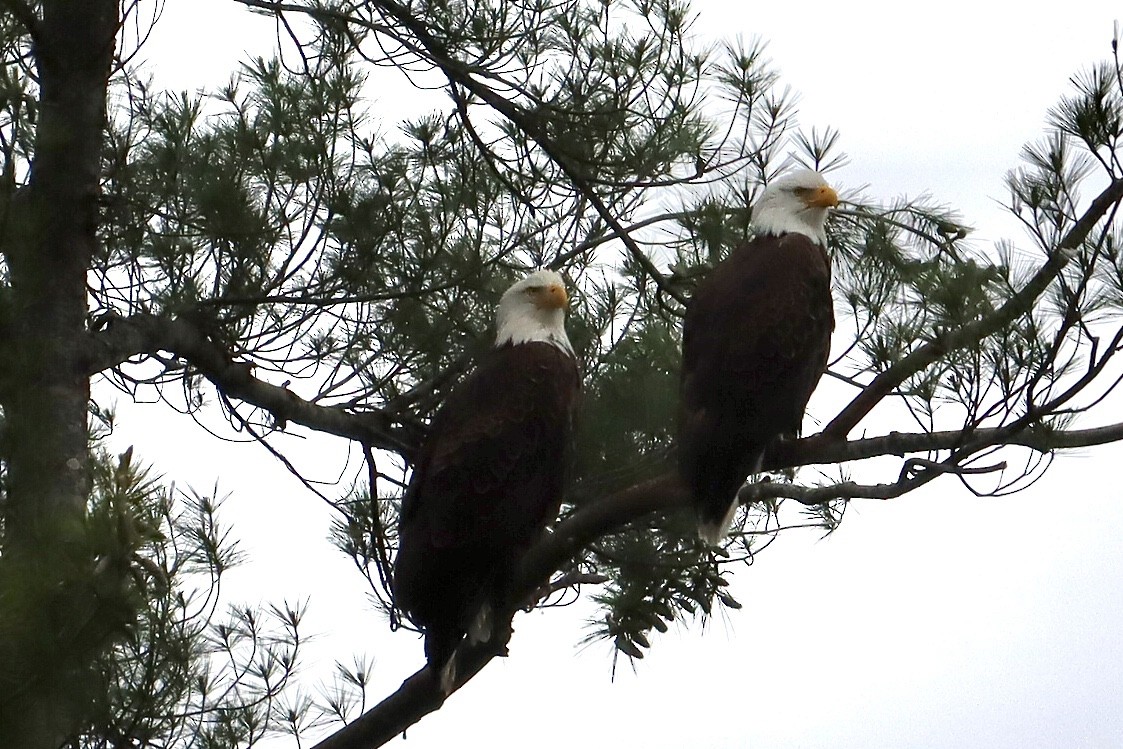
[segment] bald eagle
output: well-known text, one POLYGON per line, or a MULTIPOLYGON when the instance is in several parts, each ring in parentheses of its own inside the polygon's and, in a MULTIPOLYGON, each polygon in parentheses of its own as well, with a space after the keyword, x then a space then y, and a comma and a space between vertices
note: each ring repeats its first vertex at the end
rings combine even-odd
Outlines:
POLYGON ((758 199, 751 218, 757 236, 733 250, 699 285, 688 304, 683 327, 683 363, 680 388, 680 413, 677 443, 679 474, 691 491, 702 539, 716 545, 725 534, 737 507, 736 494, 748 475, 759 470, 768 447, 780 437, 798 435, 806 406, 826 366, 834 324, 830 261, 826 251, 825 219, 829 208, 838 204, 837 194, 816 171, 797 170, 771 182, 758 199))
POLYGON ((505 291, 497 308, 497 337, 495 345, 444 402, 432 421, 430 434, 420 452, 402 503, 394 581, 395 604, 425 633, 425 654, 430 668, 447 695, 455 684, 454 652, 466 635, 474 642, 486 642, 492 635, 494 607, 507 595, 517 561, 559 511, 580 387, 578 365, 563 325, 568 299, 561 276, 545 269, 531 274, 505 291))

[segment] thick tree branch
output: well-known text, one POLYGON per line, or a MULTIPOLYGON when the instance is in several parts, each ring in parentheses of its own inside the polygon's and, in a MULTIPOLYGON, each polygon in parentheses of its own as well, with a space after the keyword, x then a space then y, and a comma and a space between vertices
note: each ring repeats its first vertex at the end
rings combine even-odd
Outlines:
MULTIPOLYGON (((673 474, 665 474, 622 491, 582 509, 558 525, 555 532, 546 536, 528 552, 520 564, 510 600, 521 602, 532 598, 546 583, 552 573, 594 540, 625 525, 635 519, 656 511, 665 511, 688 505, 688 492, 673 474)), ((439 709, 445 700, 436 681, 424 667, 403 682, 397 691, 358 718, 317 745, 314 749, 368 749, 384 744, 429 713, 439 709)), ((487 643, 475 648, 462 648, 457 654, 457 688, 467 682, 493 658, 504 653, 508 634, 498 642, 487 643)))
POLYGON ((301 398, 287 388, 270 384, 254 377, 251 363, 234 361, 225 349, 207 337, 188 321, 147 314, 139 314, 124 318, 111 318, 102 329, 89 334, 84 349, 86 371, 91 375, 117 366, 133 356, 167 351, 185 360, 207 378, 226 396, 260 408, 270 413, 279 425, 293 422, 314 430, 354 440, 369 446, 394 452, 411 457, 421 436, 418 429, 397 424, 380 412, 353 413, 342 409, 322 406, 301 398))
POLYGON ((973 323, 944 333, 913 351, 873 379, 855 399, 825 428, 824 432, 838 438, 845 437, 882 399, 905 381, 952 351, 971 346, 1004 328, 1021 315, 1026 314, 1073 257, 1073 253, 1110 209, 1123 198, 1123 179, 1116 179, 1093 201, 1087 210, 1063 238, 1056 249, 1030 281, 992 314, 973 323))

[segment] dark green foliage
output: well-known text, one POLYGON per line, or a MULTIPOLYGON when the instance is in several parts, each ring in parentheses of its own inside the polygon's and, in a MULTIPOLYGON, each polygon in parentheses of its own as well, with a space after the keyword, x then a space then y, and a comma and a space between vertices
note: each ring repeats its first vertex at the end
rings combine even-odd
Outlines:
POLYGON ((620 466, 629 465, 663 453, 673 436, 678 387, 678 341, 672 330, 660 323, 644 327, 630 326, 634 329, 604 352, 589 373, 577 443, 578 454, 575 473, 578 480, 605 474, 620 466))
POLYGON ((137 464, 131 448, 119 457, 95 451, 93 490, 83 538, 91 546, 58 556, 52 568, 25 569, 16 558, 0 557, 0 652, 3 656, 0 737, 33 726, 8 710, 47 701, 55 711, 85 711, 81 733, 68 740, 81 747, 119 746, 153 747, 250 745, 274 725, 273 705, 296 664, 300 611, 285 607, 263 613, 242 607, 220 616, 218 593, 222 575, 241 559, 226 529, 215 518, 220 502, 210 497, 183 494, 163 485, 137 464), (92 667, 74 672, 75 662, 92 662, 92 667), (81 564, 81 560, 95 560, 92 567, 81 564))
POLYGON ((605 610, 602 619, 592 622, 587 640, 604 639, 612 642, 618 651, 631 658, 642 658, 644 649, 650 648, 652 630, 662 633, 678 620, 699 617, 704 621, 712 615, 715 604, 739 609, 742 605, 723 589, 728 584, 718 560, 728 561, 728 554, 707 549, 693 537, 693 528, 687 523, 672 523, 668 527, 636 528, 604 539, 591 552, 599 568, 612 572, 612 580, 592 598, 605 610))
MULTIPOLYGON (((674 0, 568 0, 552 3, 370 1, 290 3, 277 53, 249 60, 218 90, 196 94, 165 92, 130 63, 117 65, 111 79, 95 253, 87 272, 91 350, 111 346, 114 323, 152 316, 185 324, 194 348, 181 339, 149 341, 104 365, 93 398, 104 401, 106 381, 136 399, 162 398, 198 417, 216 403, 235 429, 266 442, 286 425, 283 409, 246 394, 213 359, 314 412, 386 428, 393 451, 366 450, 369 474, 345 476, 352 489, 336 491, 333 541, 350 557, 385 610, 400 494, 426 421, 493 338, 493 311, 501 291, 531 267, 556 267, 571 284, 569 329, 585 375, 585 399, 566 519, 670 469, 677 407, 679 319, 696 281, 753 232, 750 208, 762 186, 794 161, 828 171, 844 164, 836 130, 798 132, 792 102, 757 45, 713 47, 692 37, 690 7, 674 0)), ((924 456, 889 467, 876 485, 849 483, 850 465, 795 469, 790 461, 757 478, 725 549, 697 543, 687 513, 652 514, 604 535, 559 568, 538 605, 567 601, 592 586, 598 611, 587 634, 636 659, 671 625, 743 606, 726 592, 729 571, 750 562, 785 527, 836 528, 851 496, 897 496, 936 476, 953 475, 978 494, 1002 494, 1030 483, 1080 415, 1098 406, 1118 383, 1123 274, 1116 209, 1097 213, 1089 231, 1073 233, 1101 182, 1120 179, 1121 73, 1116 59, 1074 79, 1074 89, 1049 116, 1050 132, 1009 176, 1010 208, 1026 224, 1033 248, 981 246, 954 212, 923 199, 885 204, 851 193, 828 225, 838 323, 827 391, 807 422, 810 434, 853 409, 864 410, 834 438, 865 434, 867 413, 913 427, 911 448, 886 447, 877 455, 924 456), (995 476, 989 457, 1018 438, 1039 452, 995 476), (831 496, 790 509, 814 489, 831 496), (871 382, 886 389, 862 407, 871 382)), ((57 570, 31 570, 0 546, 0 698, 61 684, 56 709, 84 714, 75 746, 228 746, 252 744, 269 730, 351 717, 369 678, 368 664, 340 667, 338 689, 325 700, 280 695, 296 664, 300 610, 233 608, 218 616, 217 581, 237 558, 211 497, 180 494, 140 469, 130 453, 113 457, 94 447, 78 548, 60 551, 57 570)), ((17 199, 33 164, 39 93, 26 29, 0 15, 0 248, 9 253, 24 229, 17 199)), ((13 284, 7 253, 0 267, 0 333, 11 324, 13 284)), ((0 404, 16 378, 0 338, 0 404)), ((0 470, 6 473, 13 437, 1 418, 0 470)))
POLYGON ((1079 139, 1094 158, 1104 158, 1117 152, 1123 130, 1123 92, 1119 90, 1118 68, 1107 61, 1071 79, 1077 94, 1062 97, 1061 102, 1051 111, 1050 124, 1059 132, 1079 139))

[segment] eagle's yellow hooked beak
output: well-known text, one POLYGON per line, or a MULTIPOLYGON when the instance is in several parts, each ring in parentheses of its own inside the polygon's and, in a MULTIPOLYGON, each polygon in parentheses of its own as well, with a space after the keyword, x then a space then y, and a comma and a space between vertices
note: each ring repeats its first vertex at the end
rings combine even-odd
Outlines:
POLYGON ((827 185, 824 185, 809 191, 803 198, 805 204, 811 207, 827 208, 837 206, 839 201, 838 194, 834 189, 827 185))
POLYGON ((536 304, 541 308, 546 309, 564 309, 568 307, 568 296, 563 286, 559 284, 550 284, 544 287, 540 287, 533 289, 536 304))

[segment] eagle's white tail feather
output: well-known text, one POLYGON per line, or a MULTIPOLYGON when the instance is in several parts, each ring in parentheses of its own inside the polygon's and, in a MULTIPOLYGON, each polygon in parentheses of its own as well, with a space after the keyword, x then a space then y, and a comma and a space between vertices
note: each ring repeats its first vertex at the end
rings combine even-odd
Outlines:
POLYGON ((700 522, 698 526, 698 535, 702 541, 712 546, 719 546, 727 535, 739 505, 738 499, 734 497, 721 521, 717 523, 706 521, 700 522))
POLYGON ((493 632, 493 612, 490 604, 485 603, 480 606, 475 617, 469 626, 467 634, 468 641, 470 645, 474 645, 486 642, 491 639, 493 632))
POLYGON ((456 672, 456 657, 454 653, 442 668, 439 677, 440 686, 442 693, 446 696, 451 694, 455 686, 457 673, 456 672))

